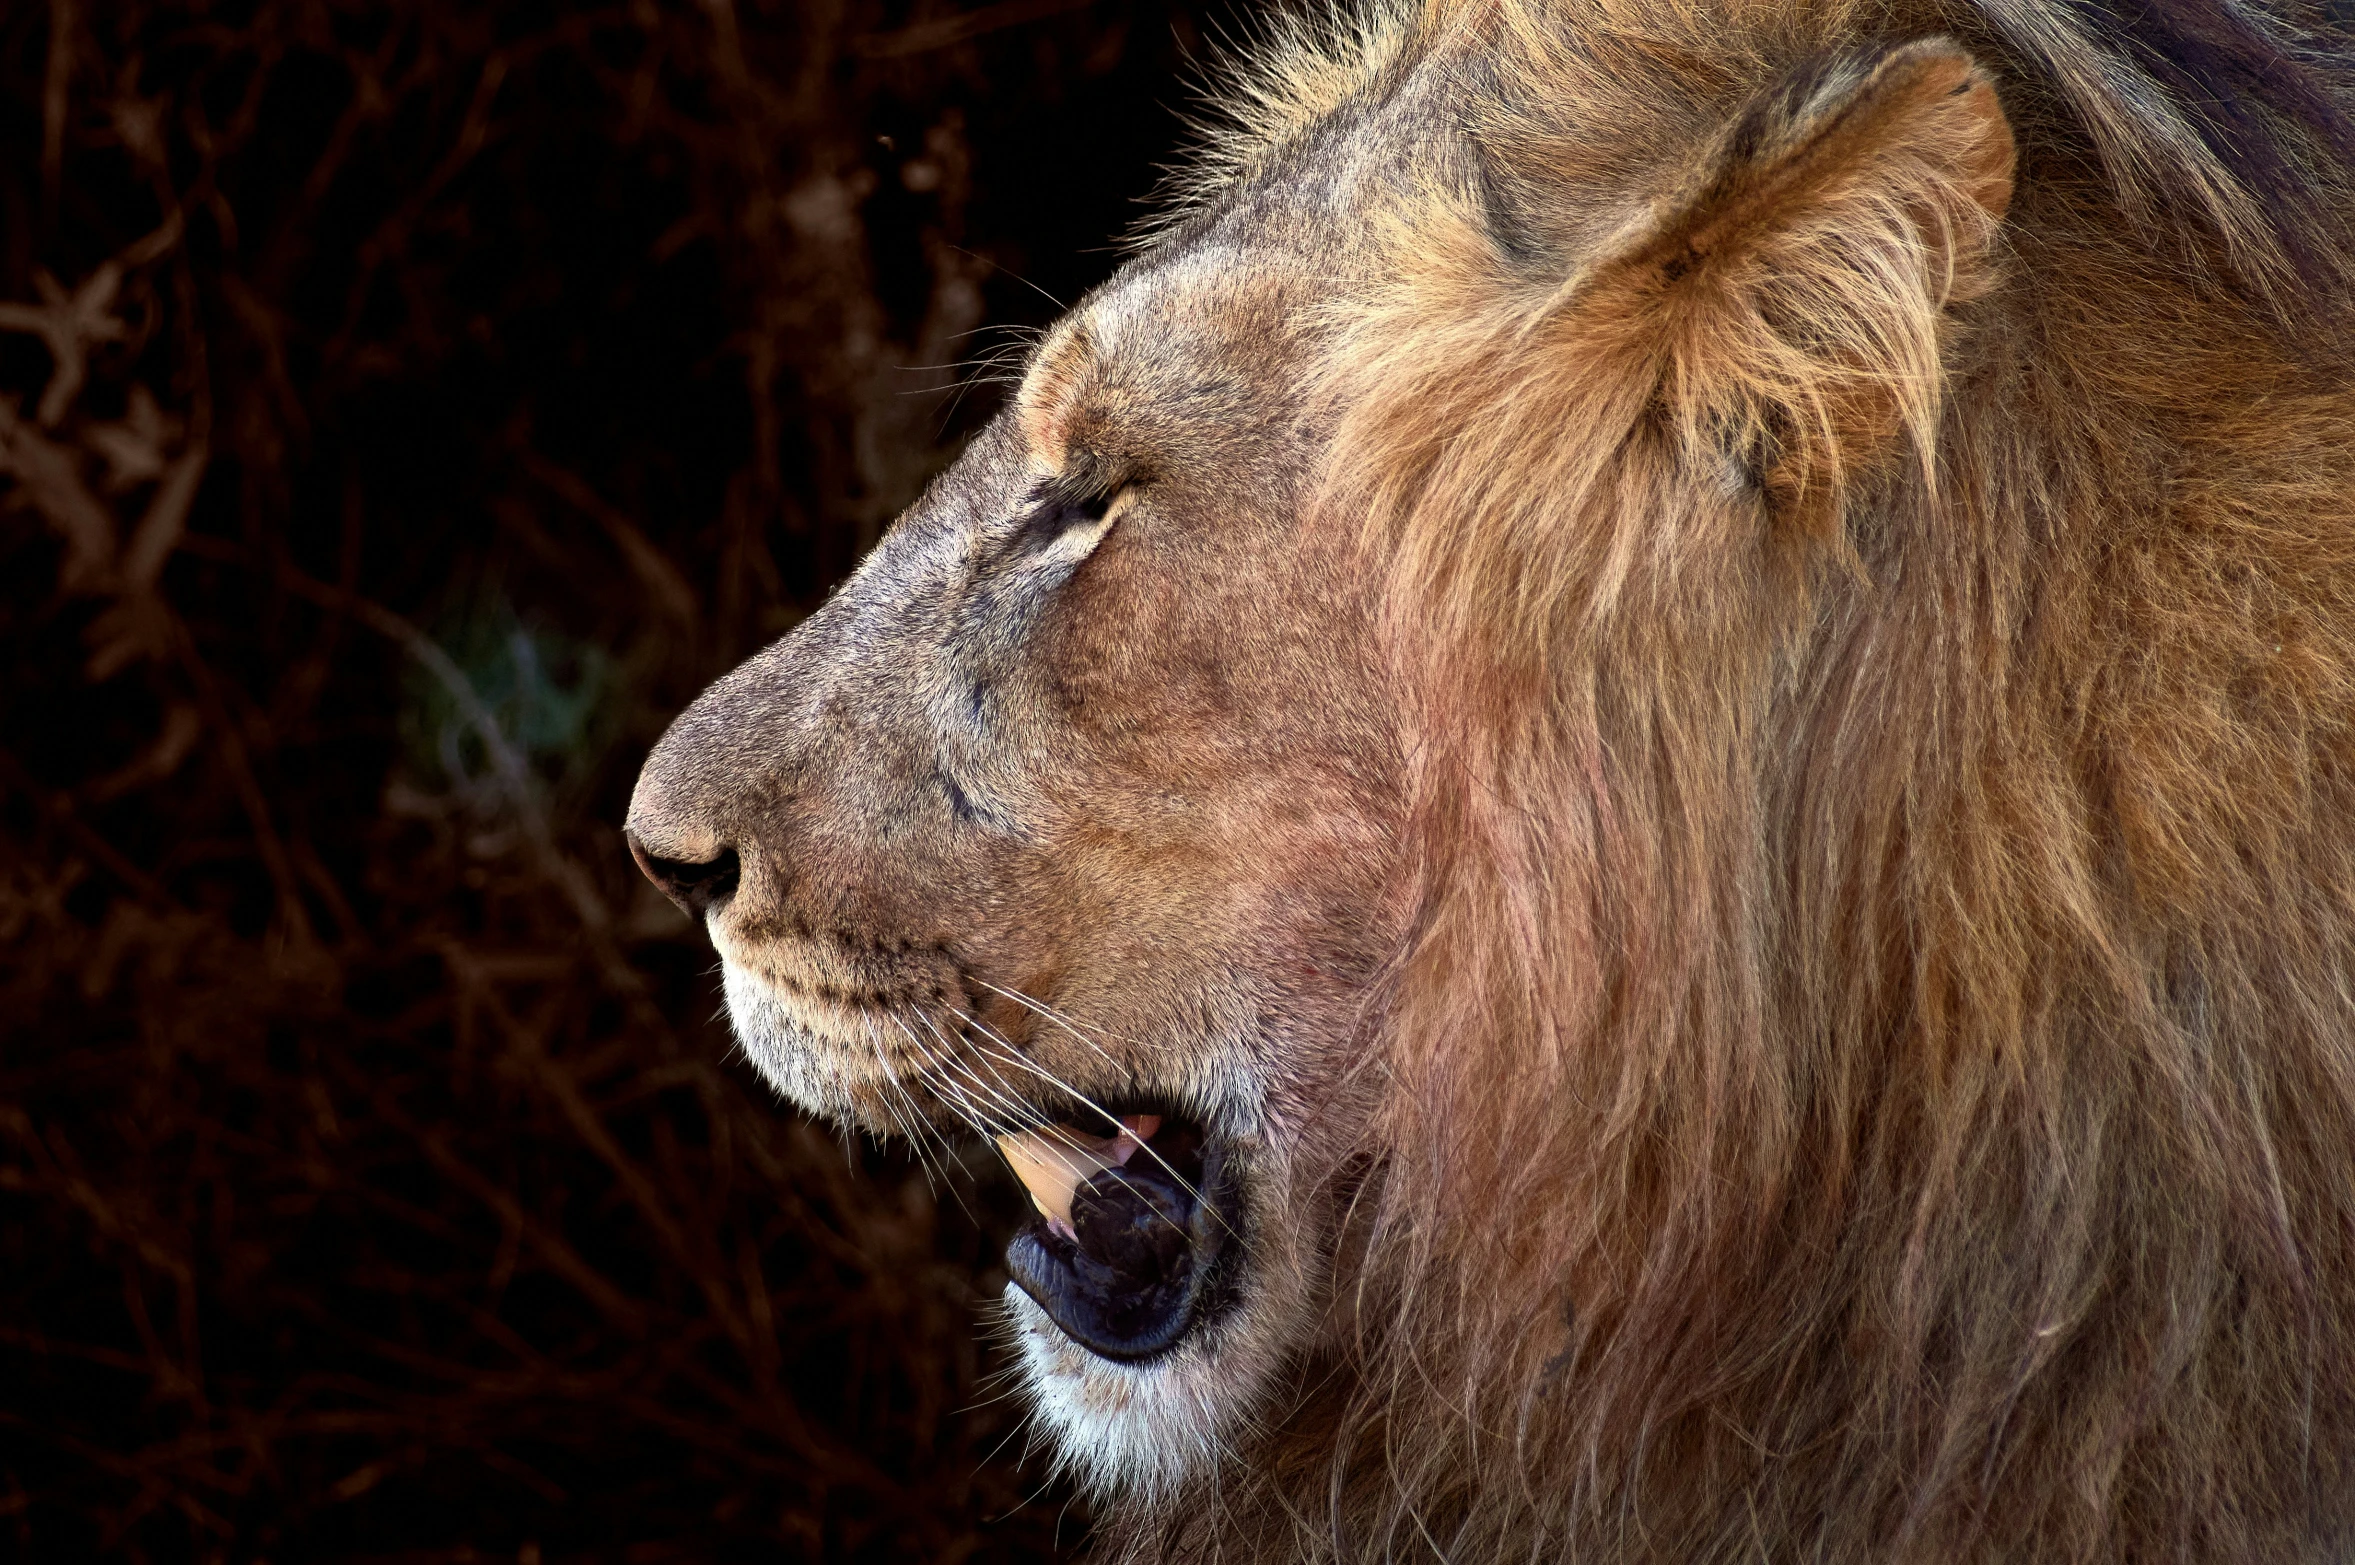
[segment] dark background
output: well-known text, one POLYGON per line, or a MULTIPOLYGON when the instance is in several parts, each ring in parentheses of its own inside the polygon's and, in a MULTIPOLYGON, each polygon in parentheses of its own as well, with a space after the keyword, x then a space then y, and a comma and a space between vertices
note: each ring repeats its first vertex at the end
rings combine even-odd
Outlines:
POLYGON ((23 0, 0 6, 0 1554, 30 1559, 1035 1559, 1085 1543, 1086 1512, 1025 1452, 1001 1357, 978 1330, 1018 1196, 980 1148, 950 1168, 824 1132, 780 1107, 729 1045, 709 946, 632 871, 615 829, 643 751, 700 686, 806 614, 995 403, 1025 335, 1102 276, 1184 131, 1190 69, 1241 8, 1166 0, 620 0, 607 6, 426 0, 23 0))

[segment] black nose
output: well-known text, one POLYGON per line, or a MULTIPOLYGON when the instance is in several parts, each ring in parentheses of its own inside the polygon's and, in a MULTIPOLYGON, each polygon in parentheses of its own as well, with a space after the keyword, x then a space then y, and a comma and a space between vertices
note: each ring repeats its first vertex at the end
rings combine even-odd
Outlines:
POLYGON ((701 920, 711 908, 725 901, 736 890, 740 874, 740 861, 735 849, 725 848, 709 861, 694 862, 658 857, 649 852, 633 832, 626 835, 632 855, 641 870, 662 892, 694 918, 701 920))

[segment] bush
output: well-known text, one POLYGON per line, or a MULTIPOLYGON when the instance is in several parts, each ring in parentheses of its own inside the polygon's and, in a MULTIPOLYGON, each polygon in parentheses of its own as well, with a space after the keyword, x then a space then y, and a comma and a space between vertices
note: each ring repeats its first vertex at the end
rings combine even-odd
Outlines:
POLYGON ((0 15, 0 1353, 0 1530, 25 1558, 1036 1559, 1085 1535, 1067 1495, 1016 1469, 1021 1437, 977 1331, 1019 1195, 987 1164, 922 1168, 895 1150, 841 1142, 778 1107, 729 1047, 708 946, 632 871, 615 830, 637 762, 672 710, 815 603, 992 405, 986 366, 1098 277, 1172 143, 1196 19, 1180 4, 1005 0, 962 11, 898 0, 626 0, 603 6, 404 0, 54 0, 0 15))

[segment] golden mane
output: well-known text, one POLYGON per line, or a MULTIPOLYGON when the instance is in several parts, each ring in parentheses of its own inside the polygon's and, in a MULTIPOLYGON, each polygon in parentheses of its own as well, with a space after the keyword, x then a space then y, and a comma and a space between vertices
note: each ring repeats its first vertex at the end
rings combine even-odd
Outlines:
MULTIPOLYGON (((1324 126, 1425 68, 1473 81, 1479 180, 1428 183, 1370 216, 1381 287, 1335 312, 1328 516, 1368 529, 1390 571, 1393 638, 1416 703, 1421 912, 1381 1014, 1389 1082, 1340 1299, 1360 1351, 1311 1377, 1272 1469, 1231 1478, 1230 1525, 1316 1557, 2277 1560, 2355 1544, 2355 526, 2355 407, 2343 366, 2352 241, 2342 92, 2323 41, 2207 0, 2160 0, 2130 24, 2031 0, 1903 6, 1436 0, 1329 27, 1290 24, 1241 84, 1180 231, 1324 126)), ((1124 1540, 1139 1553, 1194 1533, 1165 1518, 1124 1540)))

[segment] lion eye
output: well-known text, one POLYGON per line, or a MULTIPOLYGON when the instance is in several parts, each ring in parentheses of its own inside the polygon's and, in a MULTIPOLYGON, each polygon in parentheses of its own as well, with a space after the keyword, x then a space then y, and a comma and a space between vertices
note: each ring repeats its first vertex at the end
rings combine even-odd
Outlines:
POLYGON ((1016 550, 1026 550, 1048 546, 1073 532, 1097 526, 1105 520, 1116 493, 1080 498, 1059 496, 1049 498, 1026 514, 1017 526, 1011 541, 1016 550))

